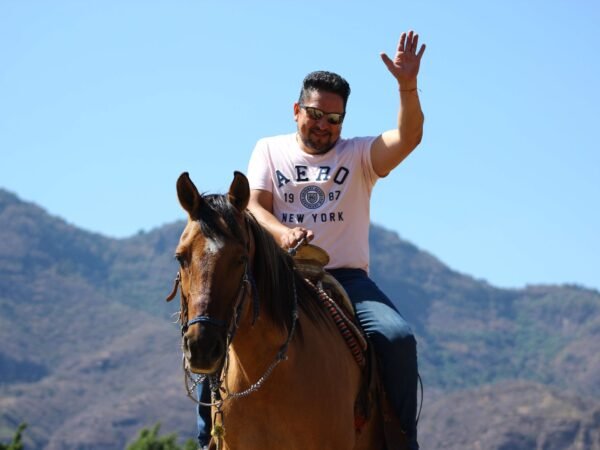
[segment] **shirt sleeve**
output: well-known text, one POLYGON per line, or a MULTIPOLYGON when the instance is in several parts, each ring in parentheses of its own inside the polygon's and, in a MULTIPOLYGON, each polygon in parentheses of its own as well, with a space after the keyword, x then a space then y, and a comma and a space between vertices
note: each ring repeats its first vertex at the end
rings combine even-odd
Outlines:
POLYGON ((264 139, 260 139, 257 143, 253 151, 249 161, 248 168, 247 177, 249 181, 250 189, 264 190, 269 192, 273 192, 273 182, 270 175, 271 171, 269 169, 270 165, 269 162, 268 148, 264 139))
POLYGON ((359 138, 361 158, 361 164, 363 168, 363 172, 367 185, 373 187, 379 178, 373 167, 371 156, 371 147, 376 138, 377 137, 372 136, 368 136, 370 137, 359 138))

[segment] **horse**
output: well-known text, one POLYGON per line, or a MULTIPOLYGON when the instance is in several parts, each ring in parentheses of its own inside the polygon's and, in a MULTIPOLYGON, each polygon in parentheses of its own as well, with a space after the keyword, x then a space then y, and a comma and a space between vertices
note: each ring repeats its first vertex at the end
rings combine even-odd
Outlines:
POLYGON ((186 171, 177 180, 177 198, 189 217, 174 254, 180 266, 172 298, 180 288, 181 310, 182 346, 186 368, 193 373, 213 376, 218 382, 219 399, 214 394, 212 405, 214 421, 212 448, 255 450, 287 450, 330 449, 339 450, 384 449, 381 415, 374 404, 370 409, 368 422, 358 431, 355 421, 355 404, 361 388, 362 373, 340 333, 323 307, 318 303, 316 294, 296 268, 293 259, 257 221, 247 209, 250 193, 248 179, 237 171, 226 195, 201 195, 186 171))

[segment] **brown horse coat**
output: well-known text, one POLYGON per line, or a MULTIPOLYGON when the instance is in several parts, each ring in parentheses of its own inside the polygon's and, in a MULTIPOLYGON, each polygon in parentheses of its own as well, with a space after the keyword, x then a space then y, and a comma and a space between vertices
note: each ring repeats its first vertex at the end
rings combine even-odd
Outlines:
POLYGON ((180 264, 181 294, 181 320, 184 331, 183 346, 187 366, 195 373, 210 373, 222 370, 222 413, 224 430, 223 448, 237 450, 383 449, 382 435, 377 413, 358 434, 355 429, 355 404, 361 384, 361 372, 340 334, 295 269, 293 261, 247 211, 249 189, 246 177, 237 171, 227 195, 200 195, 186 172, 177 181, 178 199, 188 214, 188 221, 175 253, 180 264), (260 387, 241 398, 233 398, 230 394, 246 390, 265 375, 294 328, 286 355, 260 387), (295 326, 293 316, 297 304, 298 319, 295 326), (254 313, 258 306, 259 314, 255 320, 254 313))

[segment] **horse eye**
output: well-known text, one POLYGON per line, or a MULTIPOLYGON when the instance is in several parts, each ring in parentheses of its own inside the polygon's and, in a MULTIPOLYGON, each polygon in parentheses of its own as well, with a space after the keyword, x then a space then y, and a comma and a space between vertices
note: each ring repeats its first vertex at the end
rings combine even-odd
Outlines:
POLYGON ((185 262, 185 257, 181 254, 178 253, 174 255, 174 257, 180 265, 182 267, 184 267, 186 260, 185 262))

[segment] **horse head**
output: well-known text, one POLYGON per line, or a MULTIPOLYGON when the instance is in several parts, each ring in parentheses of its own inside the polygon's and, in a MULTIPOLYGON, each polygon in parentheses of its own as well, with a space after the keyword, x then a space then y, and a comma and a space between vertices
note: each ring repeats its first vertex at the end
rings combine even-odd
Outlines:
POLYGON ((227 195, 201 195, 186 171, 177 179, 177 191, 179 202, 189 216, 175 252, 175 257, 180 265, 178 279, 180 284, 181 306, 180 317, 183 339, 183 350, 189 370, 198 373, 213 373, 221 369, 225 356, 232 328, 248 290, 248 266, 251 256, 251 236, 245 223, 245 213, 250 193, 248 181, 242 173, 236 171, 227 195))

